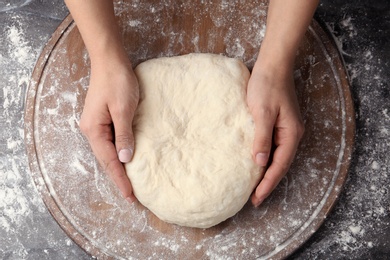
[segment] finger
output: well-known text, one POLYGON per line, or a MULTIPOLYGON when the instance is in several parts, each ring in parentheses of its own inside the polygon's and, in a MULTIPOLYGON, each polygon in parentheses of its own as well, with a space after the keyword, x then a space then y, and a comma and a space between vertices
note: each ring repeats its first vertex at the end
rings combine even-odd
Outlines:
POLYGON ((272 161, 263 178, 252 195, 252 204, 257 207, 267 198, 280 182, 287 172, 290 166, 295 155, 297 144, 292 140, 291 142, 282 144, 277 147, 274 153, 272 161))
POLYGON ((109 137, 100 135, 101 136, 90 140, 91 146, 93 151, 104 170, 108 174, 110 178, 116 185, 119 189, 123 197, 127 199, 130 202, 136 201, 132 191, 132 187, 124 168, 123 164, 119 161, 115 147, 109 137))
POLYGON ((114 126, 115 138, 115 144, 117 155, 120 162, 125 163, 130 162, 133 156, 135 143, 132 128, 132 123, 134 115, 134 111, 130 111, 129 108, 127 111, 120 114, 112 114, 112 118, 114 126))
POLYGON ((272 144, 272 140, 274 127, 277 115, 277 113, 273 111, 265 109, 254 111, 253 116, 255 124, 255 135, 253 145, 253 158, 257 165, 264 167, 268 164, 269 157, 272 144))

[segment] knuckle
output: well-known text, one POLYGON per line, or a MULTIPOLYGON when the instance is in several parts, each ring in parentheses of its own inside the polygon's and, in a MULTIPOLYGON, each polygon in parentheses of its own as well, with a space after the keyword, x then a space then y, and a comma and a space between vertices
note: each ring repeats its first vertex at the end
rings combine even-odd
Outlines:
POLYGON ((289 169, 291 162, 287 161, 286 162, 274 161, 275 163, 278 167, 281 174, 281 178, 286 174, 289 169))
POLYGON ((252 110, 252 114, 253 114, 255 118, 272 118, 275 113, 275 111, 271 108, 266 106, 264 107, 259 107, 255 108, 252 110))
POLYGON ((116 158, 106 161, 102 161, 101 165, 102 165, 104 172, 106 172, 114 181, 119 177, 122 175, 120 170, 119 167, 120 163, 119 165, 116 158))
POLYGON ((127 100, 122 102, 118 102, 113 105, 110 106, 110 112, 113 116, 120 117, 124 117, 128 118, 130 117, 132 118, 137 107, 138 103, 138 98, 133 95, 131 95, 130 98, 130 102, 127 100))
POLYGON ((125 143, 127 144, 132 143, 133 139, 131 135, 127 134, 116 134, 115 138, 115 142, 118 143, 125 143))
POLYGON ((125 115, 129 113, 129 106, 126 104, 116 104, 115 106, 111 106, 110 109, 110 113, 114 116, 116 117, 125 115))
POLYGON ((272 146, 272 142, 273 142, 272 136, 261 136, 261 138, 260 136, 256 142, 259 148, 260 147, 266 150, 263 151, 259 151, 262 152, 268 152, 269 148, 272 146))
POLYGON ((80 121, 80 123, 79 125, 81 133, 88 138, 88 140, 92 141, 103 138, 103 139, 107 139, 109 138, 107 133, 101 131, 97 126, 92 123, 85 121, 80 121))
POLYGON ((274 113, 273 109, 269 108, 271 107, 262 107, 258 110, 260 115, 266 115, 264 116, 273 115, 274 113))
POLYGON ((91 128, 90 124, 86 121, 82 119, 81 118, 79 125, 81 131, 84 135, 88 136, 90 133, 92 128, 91 128))

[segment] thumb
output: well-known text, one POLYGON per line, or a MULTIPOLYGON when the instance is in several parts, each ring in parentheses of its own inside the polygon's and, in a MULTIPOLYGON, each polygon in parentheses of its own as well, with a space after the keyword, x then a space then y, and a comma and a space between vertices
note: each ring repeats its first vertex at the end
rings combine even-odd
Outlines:
POLYGON ((271 150, 273 137, 273 133, 276 117, 274 117, 272 113, 263 113, 256 111, 258 112, 253 115, 255 124, 255 134, 253 146, 253 158, 257 165, 263 167, 267 166, 271 150))
POLYGON ((123 116, 121 119, 117 120, 113 120, 115 135, 115 145, 118 155, 119 160, 123 163, 125 163, 130 162, 133 156, 135 143, 134 138, 132 127, 133 116, 125 118, 123 116))

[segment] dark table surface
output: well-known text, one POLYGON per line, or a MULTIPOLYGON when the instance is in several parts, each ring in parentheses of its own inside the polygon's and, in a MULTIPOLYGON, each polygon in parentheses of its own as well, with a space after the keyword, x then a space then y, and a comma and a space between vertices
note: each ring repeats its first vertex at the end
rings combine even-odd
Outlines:
MULTIPOLYGON (((351 87, 356 113, 356 145, 347 181, 335 207, 318 231, 299 249, 289 258, 294 259, 390 259, 390 90, 390 1, 321 1, 315 16, 318 21, 333 34, 345 61, 351 82, 351 87)), ((46 42, 68 12, 62 0, 0 0, 0 88, 0 213, 0 259, 90 259, 91 257, 69 239, 46 209, 39 194, 36 190, 29 172, 23 137, 23 115, 25 95, 32 71, 39 55, 46 42)))

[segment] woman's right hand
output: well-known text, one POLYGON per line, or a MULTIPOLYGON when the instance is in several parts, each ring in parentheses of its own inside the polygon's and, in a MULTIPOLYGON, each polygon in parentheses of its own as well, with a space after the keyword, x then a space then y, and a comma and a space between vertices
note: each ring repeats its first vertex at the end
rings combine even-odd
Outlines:
POLYGON ((100 164, 119 189, 124 197, 131 203, 135 200, 132 190, 131 184, 126 174, 123 163, 129 162, 133 156, 134 148, 134 138, 132 130, 132 123, 135 111, 137 107, 139 98, 139 91, 137 79, 132 69, 130 62, 127 58, 121 59, 111 59, 106 60, 102 59, 98 62, 92 63, 90 84, 86 98, 83 112, 81 117, 80 124, 81 130, 88 140, 94 153, 100 164))
POLYGON ((86 1, 74 0, 65 0, 85 44, 91 60, 91 73, 90 84, 80 122, 80 128, 87 138, 96 157, 105 170, 118 187, 124 197, 130 202, 135 200, 130 182, 126 174, 123 164, 131 160, 134 150, 134 139, 132 131, 132 122, 135 110, 138 104, 139 94, 138 83, 125 49, 123 44, 122 35, 115 16, 113 1, 101 0, 86 1))

